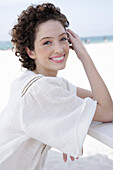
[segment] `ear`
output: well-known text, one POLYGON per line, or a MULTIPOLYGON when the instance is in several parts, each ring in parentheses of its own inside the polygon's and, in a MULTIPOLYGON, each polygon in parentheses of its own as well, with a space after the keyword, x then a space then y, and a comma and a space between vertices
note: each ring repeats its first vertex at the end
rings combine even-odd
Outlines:
POLYGON ((24 48, 26 49, 26 52, 30 58, 35 59, 34 51, 31 51, 28 47, 24 48))

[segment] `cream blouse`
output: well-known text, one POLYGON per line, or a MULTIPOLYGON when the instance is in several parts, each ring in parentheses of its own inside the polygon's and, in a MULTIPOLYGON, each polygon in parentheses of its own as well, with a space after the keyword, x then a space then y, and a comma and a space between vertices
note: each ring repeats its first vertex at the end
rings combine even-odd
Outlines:
POLYGON ((4 110, 0 114, 0 170, 42 170, 46 158, 47 152, 51 147, 53 147, 59 150, 72 156, 77 157, 81 155, 83 143, 89 127, 94 115, 96 108, 96 101, 89 98, 82 99, 76 96, 77 89, 76 87, 63 78, 57 77, 47 77, 39 74, 39 75, 31 71, 28 71, 14 81, 11 86, 11 91, 8 103, 4 110))

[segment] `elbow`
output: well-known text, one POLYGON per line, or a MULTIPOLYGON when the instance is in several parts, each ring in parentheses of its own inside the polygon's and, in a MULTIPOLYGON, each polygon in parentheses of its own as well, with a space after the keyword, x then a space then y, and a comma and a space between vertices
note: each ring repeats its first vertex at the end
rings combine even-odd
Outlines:
POLYGON ((93 119, 95 121, 104 122, 108 123, 106 122, 112 122, 113 120, 113 105, 108 107, 102 107, 101 105, 97 104, 97 108, 93 119))
POLYGON ((113 104, 112 100, 110 101, 109 102, 107 106, 103 108, 108 120, 105 122, 109 122, 113 121, 113 104))
POLYGON ((113 110, 112 108, 111 115, 111 121, 113 121, 113 110))
POLYGON ((111 117, 111 121, 113 121, 113 103, 112 101, 110 112, 111 117))
POLYGON ((112 122, 113 120, 113 105, 111 108, 107 109, 104 110, 103 115, 104 121, 102 122, 112 122))

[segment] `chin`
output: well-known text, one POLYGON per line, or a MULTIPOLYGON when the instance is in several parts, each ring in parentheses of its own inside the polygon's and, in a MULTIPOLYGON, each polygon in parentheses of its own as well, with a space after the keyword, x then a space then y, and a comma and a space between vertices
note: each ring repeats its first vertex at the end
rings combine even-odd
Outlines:
POLYGON ((61 67, 57 70, 62 70, 67 66, 65 65, 61 67))

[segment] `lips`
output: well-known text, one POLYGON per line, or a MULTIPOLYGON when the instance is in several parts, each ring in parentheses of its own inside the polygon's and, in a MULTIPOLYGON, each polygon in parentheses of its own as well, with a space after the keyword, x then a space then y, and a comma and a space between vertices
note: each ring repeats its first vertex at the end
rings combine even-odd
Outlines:
POLYGON ((62 63, 64 61, 65 57, 65 55, 58 55, 60 56, 55 56, 50 58, 50 60, 51 60, 56 63, 62 63))

